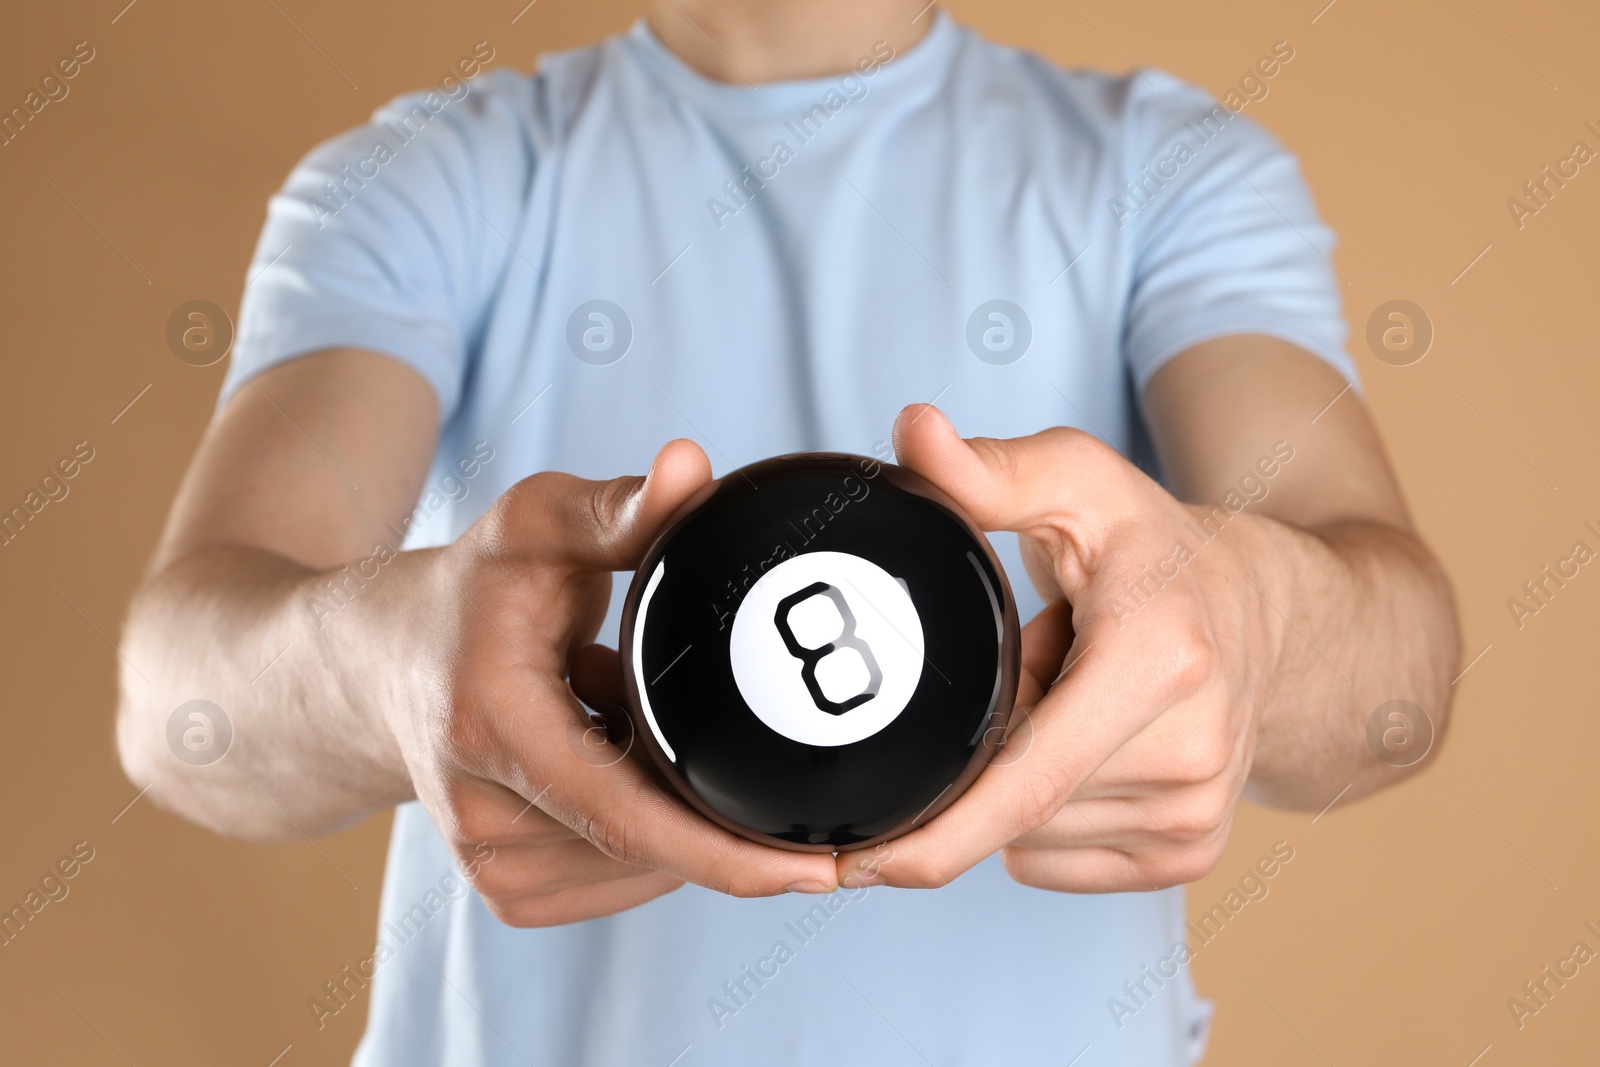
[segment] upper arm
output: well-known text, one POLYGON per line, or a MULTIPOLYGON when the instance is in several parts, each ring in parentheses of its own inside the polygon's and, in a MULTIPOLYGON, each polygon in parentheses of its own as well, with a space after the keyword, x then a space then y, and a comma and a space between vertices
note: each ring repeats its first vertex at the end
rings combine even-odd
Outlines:
POLYGON ((209 426, 181 486, 153 565, 155 571, 197 549, 226 546, 261 549, 321 570, 370 553, 375 542, 391 540, 384 524, 398 523, 414 508, 437 443, 439 414, 434 391, 421 375, 400 361, 366 351, 345 349, 317 353, 269 368, 239 387, 209 426))
POLYGON ((378 110, 371 124, 348 131, 317 146, 297 165, 271 200, 241 304, 240 322, 224 393, 229 396, 255 374, 308 353, 334 349, 364 349, 401 359, 429 383, 438 399, 441 419, 449 419, 458 403, 471 352, 511 248, 507 234, 517 234, 535 161, 525 124, 530 107, 527 79, 486 75, 475 87, 462 83, 459 102, 439 102, 436 115, 421 104, 438 93, 406 95, 378 110), (407 142, 397 140, 407 123, 423 125, 407 142))
POLYGON ((1190 503, 1246 502, 1250 511, 1305 527, 1363 519, 1408 528, 1405 506, 1355 382, 1357 370, 1347 354, 1338 278, 1331 260, 1335 235, 1321 220, 1295 158, 1258 124, 1173 79, 1154 75, 1135 81, 1128 122, 1128 173, 1143 174, 1146 164, 1163 183, 1126 217, 1135 265, 1122 346, 1171 490, 1190 503))
POLYGON ((308 153, 272 199, 250 272, 222 404, 191 465, 157 556, 157 568, 196 548, 225 545, 265 549, 318 569, 351 560, 392 539, 384 524, 404 519, 416 504, 440 431, 458 402, 474 339, 509 247, 501 234, 515 232, 535 160, 527 125, 534 87, 525 77, 490 75, 458 86, 458 95, 412 94, 383 107, 371 123, 335 137, 308 153))
POLYGON ((1139 79, 1128 119, 1128 174, 1172 175, 1124 220, 1133 269, 1122 349, 1140 392, 1170 358, 1209 341, 1248 334, 1275 337, 1320 357, 1354 381, 1357 370, 1345 351, 1346 332, 1338 276, 1332 263, 1335 235, 1322 221, 1296 159, 1253 119, 1215 104, 1206 94, 1169 78, 1152 76, 1148 87, 1139 79))
POLYGON ((1249 511, 1306 528, 1344 521, 1374 521, 1409 530, 1409 516, 1367 408, 1346 379, 1325 361, 1277 337, 1242 335, 1206 340, 1166 362, 1152 377, 1143 398, 1154 444, 1173 493, 1187 502, 1221 503, 1230 491, 1248 502, 1249 511))

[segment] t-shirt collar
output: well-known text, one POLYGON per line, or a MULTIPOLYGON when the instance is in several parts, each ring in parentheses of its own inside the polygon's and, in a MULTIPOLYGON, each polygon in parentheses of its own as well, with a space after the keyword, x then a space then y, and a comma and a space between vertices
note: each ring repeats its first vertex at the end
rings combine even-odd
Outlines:
MULTIPOLYGON (((880 63, 866 76, 855 70, 814 78, 774 82, 755 85, 721 82, 702 75, 665 47, 643 17, 634 23, 623 39, 625 46, 676 92, 707 107, 754 115, 781 113, 810 104, 830 90, 839 89, 842 80, 853 75, 876 91, 898 82, 941 74, 950 61, 959 37, 959 29, 942 9, 935 8, 931 28, 917 43, 885 64, 880 63)), ((875 60, 870 50, 861 56, 862 60, 875 60)))

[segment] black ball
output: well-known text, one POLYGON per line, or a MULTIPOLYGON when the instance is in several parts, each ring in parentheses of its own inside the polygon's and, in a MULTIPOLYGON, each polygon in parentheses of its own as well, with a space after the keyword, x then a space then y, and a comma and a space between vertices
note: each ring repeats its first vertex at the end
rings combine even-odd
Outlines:
POLYGON ((1021 649, 1015 604, 1005 574, 984 536, 939 489, 909 470, 873 459, 837 453, 800 453, 769 459, 736 471, 702 490, 669 522, 636 572, 624 605, 620 637, 625 686, 638 747, 667 783, 707 817, 734 832, 769 845, 816 852, 863 848, 905 832, 938 814, 976 778, 1003 737, 1015 697, 1021 649))

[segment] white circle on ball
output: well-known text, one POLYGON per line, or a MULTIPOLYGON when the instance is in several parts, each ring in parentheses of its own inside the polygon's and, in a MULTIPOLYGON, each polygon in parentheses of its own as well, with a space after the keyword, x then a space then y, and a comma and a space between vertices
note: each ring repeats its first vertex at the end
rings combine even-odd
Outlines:
POLYGON ((735 681, 744 700, 761 722, 791 741, 821 747, 835 747, 859 742, 883 730, 905 710, 920 683, 924 662, 924 634, 916 608, 903 584, 877 564, 853 554, 823 551, 791 557, 766 572, 749 590, 735 615, 730 642, 730 660, 735 681), (809 657, 818 694, 837 705, 859 701, 839 714, 824 708, 804 679, 809 657), (792 651, 779 624, 780 606, 786 604, 787 630, 801 652, 792 651), (824 587, 797 601, 792 598, 819 584, 824 587), (875 691, 870 684, 874 662, 880 676, 875 691), (845 602, 842 613, 835 597, 845 602))

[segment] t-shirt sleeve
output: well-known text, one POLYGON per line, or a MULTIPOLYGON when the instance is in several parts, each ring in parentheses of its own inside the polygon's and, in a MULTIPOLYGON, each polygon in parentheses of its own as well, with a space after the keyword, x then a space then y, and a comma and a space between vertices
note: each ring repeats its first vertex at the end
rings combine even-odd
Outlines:
POLYGON ((454 413, 492 287, 511 251, 536 156, 526 128, 528 77, 492 71, 471 82, 455 82, 456 100, 441 90, 406 95, 379 109, 368 124, 335 137, 313 150, 294 170, 271 201, 245 286, 237 336, 218 406, 256 374, 298 356, 333 347, 361 348, 388 355, 415 369, 436 392, 443 421, 454 413))
POLYGON ((1120 226, 1133 230, 1134 276, 1123 346, 1139 395, 1155 372, 1169 359, 1197 343, 1231 334, 1254 333, 1280 337, 1329 362, 1351 383, 1360 386, 1355 365, 1346 352, 1338 277, 1331 260, 1335 237, 1319 216, 1295 158, 1256 122, 1221 106, 1204 93, 1156 71, 1135 76, 1130 103, 1128 155, 1123 163, 1133 187, 1124 186, 1109 205, 1120 226))

